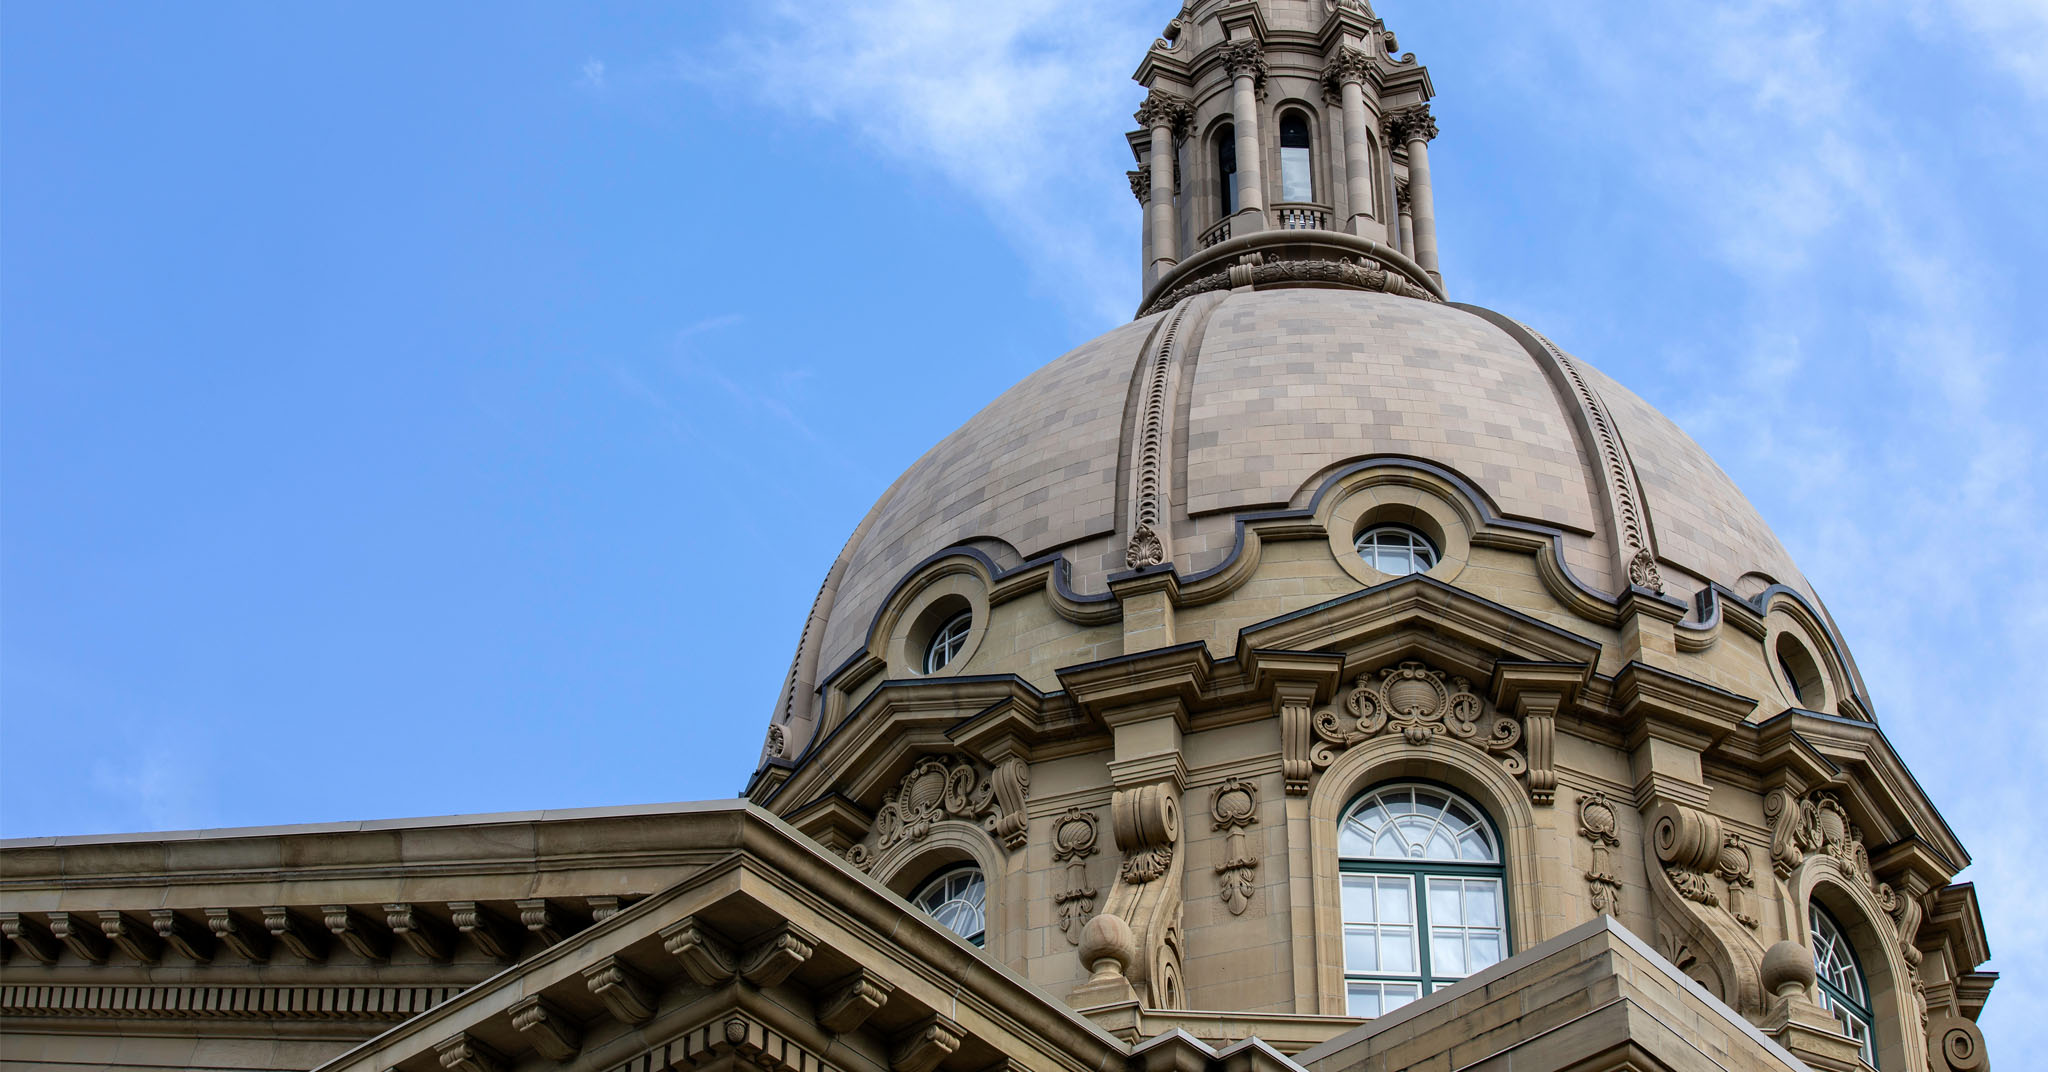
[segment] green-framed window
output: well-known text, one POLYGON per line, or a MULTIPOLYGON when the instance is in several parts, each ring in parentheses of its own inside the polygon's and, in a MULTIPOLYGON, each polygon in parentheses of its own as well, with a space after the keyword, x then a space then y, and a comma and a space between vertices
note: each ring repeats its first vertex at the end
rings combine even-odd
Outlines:
POLYGON ((1473 803, 1446 789, 1425 783, 1406 782, 1378 787, 1364 794, 1346 811, 1338 826, 1347 1011, 1352 1016, 1377 1017, 1503 959, 1510 952, 1504 868, 1499 841, 1489 817, 1473 803))
POLYGON ((1866 978, 1843 929, 1818 903, 1809 902, 1809 918, 1815 955, 1819 1003, 1838 1019, 1845 1035, 1858 1043, 1863 1061, 1872 1067, 1876 1066, 1873 1032, 1874 1021, 1866 978))

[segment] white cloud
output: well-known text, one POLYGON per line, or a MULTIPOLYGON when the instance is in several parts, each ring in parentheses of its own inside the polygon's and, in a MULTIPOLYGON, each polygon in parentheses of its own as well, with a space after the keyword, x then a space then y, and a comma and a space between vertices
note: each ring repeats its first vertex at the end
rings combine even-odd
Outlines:
MULTIPOLYGON (((1126 318, 1137 299, 1133 281, 1139 218, 1122 173, 1133 165, 1117 133, 1128 128, 1139 91, 1128 75, 1171 11, 1139 0, 1083 5, 1041 0, 969 5, 945 0, 880 0, 805 7, 778 3, 761 16, 766 25, 729 40, 719 49, 769 101, 793 113, 854 127, 901 166, 945 179, 974 199, 1035 268, 1040 282, 1078 313, 1110 324, 1126 318)), ((690 55, 680 64, 691 77, 713 76, 703 59, 690 55)))

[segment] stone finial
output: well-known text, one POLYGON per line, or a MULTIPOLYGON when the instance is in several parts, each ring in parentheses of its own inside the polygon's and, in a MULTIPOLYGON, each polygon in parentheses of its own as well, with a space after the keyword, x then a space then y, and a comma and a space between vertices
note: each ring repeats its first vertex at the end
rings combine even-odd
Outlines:
POLYGON ((1095 916, 1083 928, 1078 954, 1082 962, 1091 972, 1090 982, 1108 983, 1127 977, 1130 966, 1136 958, 1136 940, 1130 926, 1118 916, 1106 913, 1095 916))
POLYGON ((1416 140, 1427 142, 1433 140, 1439 132, 1427 104, 1420 104, 1389 114, 1383 121, 1386 132, 1390 140, 1403 145, 1416 140))
POLYGON ((1771 946, 1764 955, 1761 966, 1761 981, 1766 991, 1780 997, 1800 997, 1808 993, 1816 978, 1816 971, 1812 953, 1804 946, 1794 941, 1781 941, 1771 946))

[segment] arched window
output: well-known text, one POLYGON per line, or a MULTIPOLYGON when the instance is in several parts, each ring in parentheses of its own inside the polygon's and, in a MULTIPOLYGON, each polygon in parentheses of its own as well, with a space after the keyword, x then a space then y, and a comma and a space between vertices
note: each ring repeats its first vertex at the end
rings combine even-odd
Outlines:
POLYGON ((967 639, 972 622, 971 611, 957 614, 945 622, 934 634, 927 647, 923 671, 928 674, 935 673, 947 665, 959 654, 967 639))
POLYGON ((1237 167, 1234 128, 1232 124, 1225 124, 1218 128, 1215 137, 1215 150, 1220 187, 1220 201, 1224 218, 1237 212, 1237 167))
POLYGON ((1312 202, 1314 191, 1311 161, 1311 137, 1307 115, 1298 110, 1289 110, 1280 117, 1279 124, 1281 167, 1281 202, 1312 202))
POLYGON ((984 942, 986 884, 983 873, 972 865, 949 869, 927 881, 911 899, 912 904, 961 937, 978 946, 984 942))
POLYGON ((1437 548, 1426 536, 1410 527, 1397 524, 1384 524, 1368 528, 1356 538, 1354 546, 1367 565, 1381 572, 1397 577, 1426 572, 1435 567, 1439 559, 1437 548))
POLYGON ((1858 1043, 1863 1061, 1875 1068, 1876 1061, 1872 1026, 1874 1022, 1866 980, 1842 927, 1817 903, 1809 903, 1809 918, 1815 955, 1819 1003, 1840 1021, 1845 1035, 1858 1043))
POLYGON ((1500 961, 1509 953, 1502 855, 1491 822, 1477 807, 1450 791, 1426 784, 1402 783, 1375 788, 1352 805, 1339 822, 1339 854, 1348 1015, 1376 1017, 1500 961))

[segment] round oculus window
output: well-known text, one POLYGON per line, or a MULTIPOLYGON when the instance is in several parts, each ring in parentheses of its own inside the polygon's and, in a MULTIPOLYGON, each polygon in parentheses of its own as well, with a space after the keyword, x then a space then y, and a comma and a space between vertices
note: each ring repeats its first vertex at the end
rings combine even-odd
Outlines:
POLYGON ((1397 577, 1427 572, 1439 562, 1439 552, 1435 545, 1421 533, 1405 525, 1386 524, 1369 527, 1355 539, 1355 548, 1366 565, 1380 572, 1397 577))
POLYGON ((949 619, 936 630, 926 649, 923 671, 927 674, 935 673, 949 664, 960 654, 967 640, 972 622, 972 612, 962 612, 949 619))

